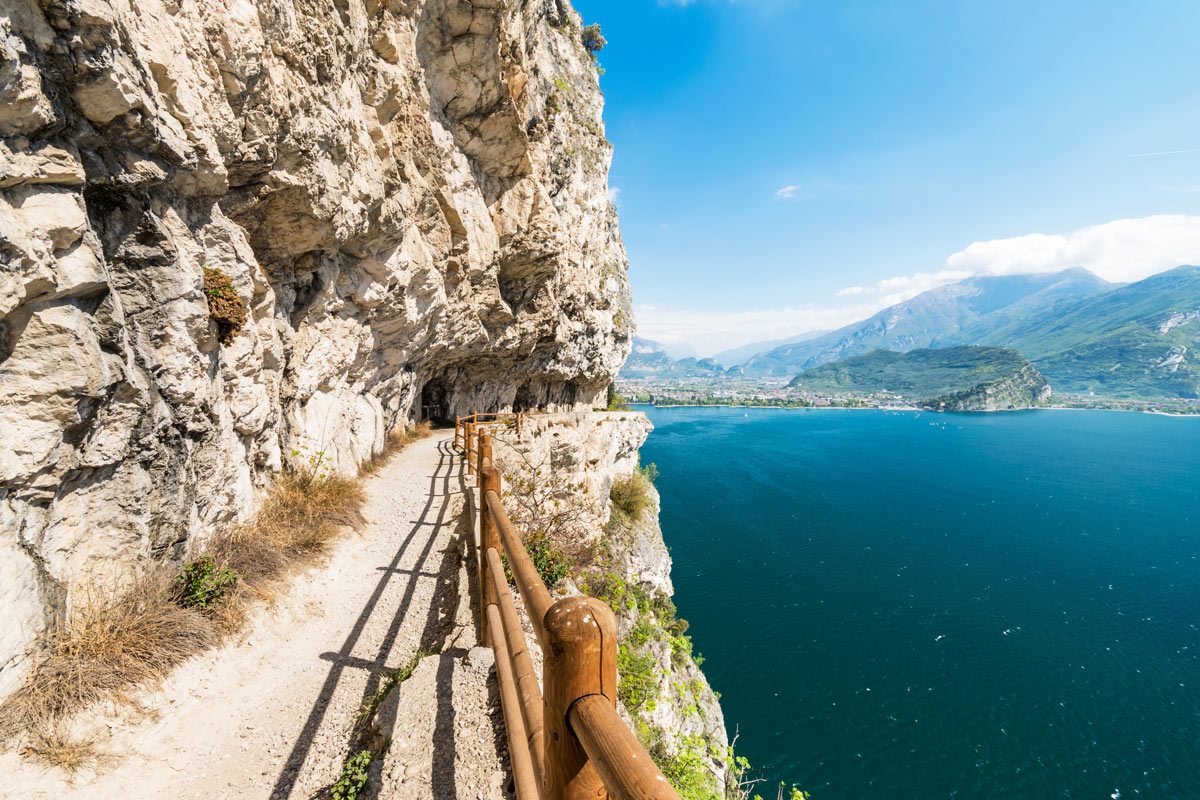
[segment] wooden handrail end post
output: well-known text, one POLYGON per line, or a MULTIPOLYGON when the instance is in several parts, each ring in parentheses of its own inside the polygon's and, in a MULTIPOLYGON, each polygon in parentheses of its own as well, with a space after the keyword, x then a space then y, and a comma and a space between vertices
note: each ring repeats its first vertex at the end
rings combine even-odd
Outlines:
MULTIPOLYGON (((493 491, 500 496, 502 488, 502 480, 499 470, 489 465, 481 468, 478 478, 479 486, 479 498, 480 530, 478 571, 479 581, 479 595, 481 612, 480 627, 480 641, 485 646, 492 646, 492 639, 486 613, 487 606, 498 601, 497 590, 489 576, 486 554, 489 548, 496 548, 499 552, 502 547, 499 534, 493 517, 489 510, 486 500, 487 492, 493 491)), ((490 442, 487 446, 490 452, 490 442)))
POLYGON ((605 796, 604 786, 599 774, 569 726, 568 711, 577 699, 589 695, 602 695, 615 706, 617 678, 617 625, 614 612, 600 600, 587 597, 568 597, 555 602, 546 613, 543 622, 547 646, 544 651, 543 684, 545 739, 545 791, 542 800, 582 800, 605 796))
MULTIPOLYGON (((481 427, 478 432, 477 437, 476 458, 477 462, 476 467, 476 475, 481 475, 486 466, 490 465, 491 457, 491 440, 486 428, 481 427)), ((482 501, 483 495, 480 496, 482 501)))
POLYGON ((466 464, 466 470, 468 475, 473 474, 473 461, 472 463, 474 430, 475 426, 473 422, 467 422, 464 426, 464 452, 466 464))

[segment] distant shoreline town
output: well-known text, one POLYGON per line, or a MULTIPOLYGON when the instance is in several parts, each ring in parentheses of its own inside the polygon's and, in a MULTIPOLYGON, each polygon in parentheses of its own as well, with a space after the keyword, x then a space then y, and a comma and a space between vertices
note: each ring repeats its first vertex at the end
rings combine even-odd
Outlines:
MULTIPOLYGON (((740 380, 732 385, 687 382, 618 381, 616 390, 628 403, 662 408, 709 407, 793 409, 832 409, 910 411, 942 411, 946 409, 906 400, 898 394, 885 392, 868 394, 844 393, 817 393, 788 389, 784 381, 775 385, 740 380)), ((1200 400, 1172 399, 1131 399, 1060 395, 1054 395, 1049 401, 1008 409, 971 409, 970 412, 1009 410, 1096 410, 1127 411, 1175 416, 1200 416, 1200 400)))

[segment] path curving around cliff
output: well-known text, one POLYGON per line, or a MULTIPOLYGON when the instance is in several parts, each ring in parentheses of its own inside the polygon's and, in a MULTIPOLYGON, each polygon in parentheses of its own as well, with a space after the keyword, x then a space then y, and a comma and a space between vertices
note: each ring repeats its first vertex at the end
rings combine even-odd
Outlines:
POLYGON ((446 434, 412 443, 367 481, 366 526, 342 540, 324 564, 296 577, 285 597, 258 611, 240 637, 179 667, 156 692, 142 698, 145 708, 95 721, 106 760, 96 768, 70 776, 6 753, 0 756, 0 797, 126 800, 133 797, 306 799, 326 796, 351 750, 354 721, 365 699, 377 692, 384 674, 408 663, 421 651, 437 654, 420 660, 411 681, 402 682, 404 713, 427 723, 428 737, 409 724, 395 730, 382 792, 377 781, 371 794, 384 798, 408 796, 403 780, 409 774, 442 775, 431 796, 450 799, 504 796, 503 738, 490 681, 490 651, 476 650, 467 567, 473 554, 471 528, 464 520, 461 462, 446 434))

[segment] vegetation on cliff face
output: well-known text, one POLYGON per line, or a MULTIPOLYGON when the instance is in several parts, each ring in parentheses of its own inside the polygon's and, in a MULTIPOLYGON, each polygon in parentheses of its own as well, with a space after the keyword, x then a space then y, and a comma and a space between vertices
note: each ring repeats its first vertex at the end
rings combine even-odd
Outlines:
POLYGON ((679 617, 670 595, 647 582, 625 576, 618 561, 638 526, 652 526, 657 531, 657 495, 652 486, 658 470, 652 463, 614 481, 610 493, 610 516, 593 565, 583 573, 578 583, 582 591, 611 605, 620 620, 618 663, 618 697, 633 722, 636 735, 684 800, 718 800, 747 797, 743 780, 749 765, 736 755, 724 739, 723 719, 708 718, 720 713, 716 694, 710 689, 699 668, 703 658, 694 652, 687 621, 679 617), (714 736, 713 725, 721 732, 714 736))
POLYGON ((234 338, 245 326, 248 317, 247 306, 238 295, 229 277, 218 268, 204 268, 203 290, 208 302, 209 316, 217 325, 219 341, 225 345, 231 344, 234 338))

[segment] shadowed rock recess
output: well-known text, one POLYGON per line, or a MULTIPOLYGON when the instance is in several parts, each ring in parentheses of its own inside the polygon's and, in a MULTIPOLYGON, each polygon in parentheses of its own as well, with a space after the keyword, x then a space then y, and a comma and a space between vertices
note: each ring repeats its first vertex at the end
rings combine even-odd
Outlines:
POLYGON ((604 139, 596 68, 580 43, 580 19, 566 0, 234 0, 1 0, 0 9, 0 602, 0 697, 22 683, 37 638, 89 588, 118 586, 156 557, 184 558, 205 536, 252 513, 260 492, 289 460, 316 459, 347 472, 384 445, 385 432, 412 421, 480 409, 588 407, 595 403, 628 353, 632 319, 625 256, 606 186, 612 146, 604 139), (227 277, 247 312, 246 324, 223 342, 204 285, 206 268, 227 277))

